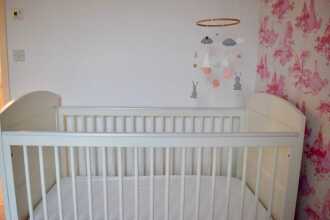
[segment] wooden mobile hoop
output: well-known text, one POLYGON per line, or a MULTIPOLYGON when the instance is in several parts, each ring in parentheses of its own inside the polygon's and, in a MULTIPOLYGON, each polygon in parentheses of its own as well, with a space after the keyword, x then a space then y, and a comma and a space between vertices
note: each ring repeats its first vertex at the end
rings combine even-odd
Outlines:
POLYGON ((196 25, 203 27, 224 27, 238 25, 240 23, 240 19, 234 18, 213 18, 209 19, 203 19, 196 22, 196 25))

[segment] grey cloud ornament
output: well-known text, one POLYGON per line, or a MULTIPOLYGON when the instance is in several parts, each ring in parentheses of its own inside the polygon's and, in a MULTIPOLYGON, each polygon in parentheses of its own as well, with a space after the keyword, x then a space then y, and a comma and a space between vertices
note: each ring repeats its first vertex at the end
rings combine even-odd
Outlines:
POLYGON ((231 38, 228 38, 226 39, 221 43, 225 46, 233 46, 237 45, 237 42, 235 40, 231 38))
POLYGON ((207 36, 205 37, 201 40, 202 45, 203 44, 212 44, 213 42, 213 41, 210 37, 207 36))

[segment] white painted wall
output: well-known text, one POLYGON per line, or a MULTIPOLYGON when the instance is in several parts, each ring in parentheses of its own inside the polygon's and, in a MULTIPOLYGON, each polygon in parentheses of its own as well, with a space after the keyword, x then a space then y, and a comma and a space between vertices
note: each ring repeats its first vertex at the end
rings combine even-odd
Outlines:
POLYGON ((11 96, 15 98, 34 90, 50 90, 63 96, 63 105, 162 106, 190 106, 231 105, 231 90, 233 82, 229 81, 219 90, 209 89, 209 85, 203 84, 199 74, 192 67, 194 50, 199 47, 201 39, 207 31, 194 25, 195 21, 201 18, 216 16, 240 16, 242 23, 238 27, 217 29, 221 36, 244 37, 246 42, 242 46, 244 61, 242 69, 246 94, 251 93, 254 89, 255 71, 257 52, 257 13, 256 0, 142 0, 138 1, 118 0, 7 0, 7 19, 11 96), (199 88, 201 98, 196 101, 190 99, 192 78, 201 81, 199 88), (26 49, 26 63, 14 63, 12 53, 12 49, 26 49), (11 16, 12 8, 23 8, 23 20, 16 20, 11 16))

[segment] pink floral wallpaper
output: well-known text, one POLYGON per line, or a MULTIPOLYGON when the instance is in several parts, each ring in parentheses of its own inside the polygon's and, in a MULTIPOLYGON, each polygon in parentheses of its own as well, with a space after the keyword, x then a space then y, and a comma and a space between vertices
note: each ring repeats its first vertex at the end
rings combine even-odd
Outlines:
POLYGON ((256 90, 270 93, 284 98, 295 104, 307 117, 303 161, 300 180, 299 193, 296 214, 296 219, 309 220, 330 220, 330 0, 260 0, 259 57, 259 62, 257 66, 257 75, 256 90))

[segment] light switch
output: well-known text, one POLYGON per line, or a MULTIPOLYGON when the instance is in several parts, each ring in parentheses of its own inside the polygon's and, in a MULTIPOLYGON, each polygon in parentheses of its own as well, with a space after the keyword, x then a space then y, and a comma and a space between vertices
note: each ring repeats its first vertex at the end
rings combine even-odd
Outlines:
POLYGON ((13 58, 15 62, 25 62, 26 58, 25 54, 25 50, 23 49, 16 49, 14 50, 13 51, 13 58))

